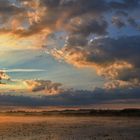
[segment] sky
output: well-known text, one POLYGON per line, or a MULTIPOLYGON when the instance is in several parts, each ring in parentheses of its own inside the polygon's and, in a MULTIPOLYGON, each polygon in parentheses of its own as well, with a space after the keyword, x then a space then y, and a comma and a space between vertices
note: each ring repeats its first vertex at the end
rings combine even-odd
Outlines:
POLYGON ((29 0, 0 0, 0 106, 68 106, 89 106, 95 104, 112 103, 120 105, 120 103, 132 105, 140 102, 140 18, 140 0, 29 0))

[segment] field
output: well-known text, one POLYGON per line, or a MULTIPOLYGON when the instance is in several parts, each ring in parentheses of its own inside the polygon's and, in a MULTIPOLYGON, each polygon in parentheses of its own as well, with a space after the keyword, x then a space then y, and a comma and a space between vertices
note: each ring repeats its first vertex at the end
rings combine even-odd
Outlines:
POLYGON ((140 136, 140 121, 139 117, 107 117, 81 116, 21 116, 9 116, 1 115, 0 118, 0 140, 139 140, 140 136))

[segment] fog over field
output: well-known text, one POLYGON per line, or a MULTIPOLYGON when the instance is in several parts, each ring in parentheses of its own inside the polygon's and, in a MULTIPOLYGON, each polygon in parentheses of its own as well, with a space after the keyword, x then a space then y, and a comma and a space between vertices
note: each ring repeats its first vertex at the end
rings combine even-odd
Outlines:
POLYGON ((136 117, 137 118, 117 117, 54 117, 56 116, 50 117, 46 117, 20 116, 12 116, 14 117, 8 116, 0 116, 0 139, 3 140, 56 140, 107 140, 125 140, 123 139, 130 140, 139 140, 140 134, 139 135, 140 125, 140 119, 136 117))

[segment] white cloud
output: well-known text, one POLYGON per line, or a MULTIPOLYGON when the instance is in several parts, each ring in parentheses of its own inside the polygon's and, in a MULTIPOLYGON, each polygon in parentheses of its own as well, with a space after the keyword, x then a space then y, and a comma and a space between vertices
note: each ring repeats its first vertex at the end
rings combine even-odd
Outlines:
POLYGON ((14 72, 36 72, 47 71, 43 69, 1 69, 0 71, 7 72, 11 72, 9 73, 14 72))

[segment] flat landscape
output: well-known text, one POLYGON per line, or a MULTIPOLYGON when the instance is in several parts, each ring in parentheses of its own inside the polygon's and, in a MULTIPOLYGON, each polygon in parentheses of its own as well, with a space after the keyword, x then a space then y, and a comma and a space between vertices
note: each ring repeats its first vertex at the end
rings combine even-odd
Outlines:
POLYGON ((115 117, 87 116, 30 116, 18 115, 10 116, 0 115, 0 140, 139 140, 140 136, 140 121, 139 117, 115 117))

